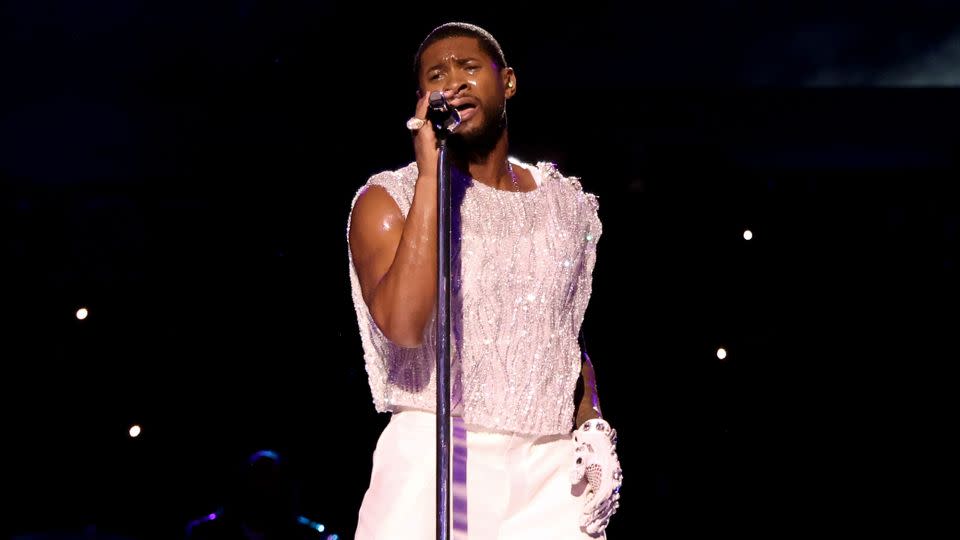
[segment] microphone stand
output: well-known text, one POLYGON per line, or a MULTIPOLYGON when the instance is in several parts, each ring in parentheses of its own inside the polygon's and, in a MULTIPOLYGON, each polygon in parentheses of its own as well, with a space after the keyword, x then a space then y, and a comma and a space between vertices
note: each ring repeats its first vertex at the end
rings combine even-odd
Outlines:
POLYGON ((439 145, 438 169, 438 238, 437 245, 438 251, 436 339, 437 428, 437 472, 436 483, 437 511, 436 536, 437 540, 450 540, 452 515, 451 467, 453 450, 451 442, 452 436, 450 380, 450 283, 451 266, 450 249, 452 235, 450 174, 451 169, 447 154, 447 137, 460 123, 459 113, 454 109, 447 110, 441 98, 431 101, 431 105, 442 106, 449 117, 433 122, 439 145))
POLYGON ((438 264, 436 338, 437 429, 437 540, 449 540, 451 525, 451 474, 452 448, 451 443, 452 429, 450 413, 450 266, 450 253, 451 227, 450 221, 451 193, 449 185, 450 166, 447 156, 446 137, 439 138, 438 177, 438 264))

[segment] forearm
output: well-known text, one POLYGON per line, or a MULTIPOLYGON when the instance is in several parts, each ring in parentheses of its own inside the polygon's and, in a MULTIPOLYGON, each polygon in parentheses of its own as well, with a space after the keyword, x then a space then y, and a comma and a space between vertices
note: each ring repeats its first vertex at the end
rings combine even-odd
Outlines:
POLYGON ((576 426, 580 426, 585 422, 593 418, 602 418, 597 389, 594 369, 589 357, 584 351, 582 354, 581 373, 581 397, 577 406, 576 419, 575 417, 576 426))
POLYGON ((371 314, 388 339, 403 347, 418 347, 436 304, 437 258, 437 182, 435 177, 420 177, 417 181, 411 206, 404 223, 402 235, 391 265, 373 292, 370 302, 371 314))

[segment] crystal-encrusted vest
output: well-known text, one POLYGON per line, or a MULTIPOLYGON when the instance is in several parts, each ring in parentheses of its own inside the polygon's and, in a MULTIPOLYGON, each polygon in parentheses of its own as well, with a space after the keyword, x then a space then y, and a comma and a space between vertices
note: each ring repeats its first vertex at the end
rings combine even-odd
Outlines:
MULTIPOLYGON (((577 337, 591 293, 597 243, 602 231, 596 197, 581 190, 579 179, 562 176, 553 164, 540 162, 535 167, 511 160, 515 167, 524 166, 533 174, 538 188, 528 192, 503 191, 468 178, 454 176, 450 184, 454 193, 451 292, 451 389, 454 415, 462 416, 468 425, 490 430, 542 435, 570 433, 573 424, 575 387, 580 368, 580 350, 577 337)), ((371 393, 378 412, 406 409, 435 410, 435 321, 429 322, 421 348, 400 348, 381 334, 364 301, 351 255, 348 268, 371 393)), ((356 195, 371 186, 379 186, 389 193, 405 217, 410 208, 418 175, 415 162, 401 169, 373 175, 356 195)))

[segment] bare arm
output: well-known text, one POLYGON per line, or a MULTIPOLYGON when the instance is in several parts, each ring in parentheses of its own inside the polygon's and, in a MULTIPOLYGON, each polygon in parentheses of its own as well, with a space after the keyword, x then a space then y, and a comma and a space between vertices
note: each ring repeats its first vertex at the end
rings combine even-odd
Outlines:
POLYGON ((585 348, 581 348, 582 353, 581 374, 578 382, 575 424, 578 427, 588 420, 595 418, 602 418, 597 389, 594 368, 585 348))
MULTIPOLYGON (((401 347, 419 347, 436 302, 437 256, 437 184, 436 163, 438 154, 434 131, 427 125, 415 134, 414 143, 419 173, 411 206, 405 220, 395 202, 383 188, 371 187, 358 197, 351 214, 350 248, 364 299, 377 325, 387 338, 401 347)), ((417 103, 417 118, 425 118, 427 109, 427 95, 417 103)))

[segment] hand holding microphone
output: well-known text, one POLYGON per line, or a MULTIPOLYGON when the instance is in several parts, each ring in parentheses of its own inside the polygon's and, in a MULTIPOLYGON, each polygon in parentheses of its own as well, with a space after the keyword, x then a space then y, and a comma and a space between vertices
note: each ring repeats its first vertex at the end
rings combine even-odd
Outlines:
MULTIPOLYGON (((427 102, 426 114, 427 118, 432 124, 437 134, 442 136, 446 134, 454 132, 461 122, 461 118, 458 110, 448 104, 442 92, 438 91, 430 92, 427 102)), ((416 132, 428 121, 418 116, 414 116, 407 121, 406 126, 409 130, 416 132)), ((418 113, 422 111, 422 106, 418 105, 418 113)), ((420 103, 424 102, 422 96, 420 103)))
POLYGON ((417 103, 416 114, 407 121, 406 126, 414 136, 414 144, 419 173, 424 176, 436 177, 436 171, 438 139, 442 139, 454 131, 460 125, 461 119, 459 111, 448 103, 444 92, 436 91, 421 96, 417 103), (428 123, 432 125, 434 129, 423 129, 428 123))
POLYGON ((454 132, 461 122, 461 118, 457 109, 449 105, 446 100, 443 93, 439 91, 430 92, 429 100, 428 117, 433 125, 438 137, 443 138, 447 135, 454 132))

